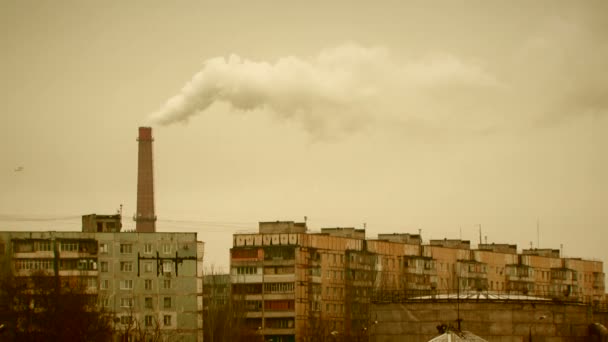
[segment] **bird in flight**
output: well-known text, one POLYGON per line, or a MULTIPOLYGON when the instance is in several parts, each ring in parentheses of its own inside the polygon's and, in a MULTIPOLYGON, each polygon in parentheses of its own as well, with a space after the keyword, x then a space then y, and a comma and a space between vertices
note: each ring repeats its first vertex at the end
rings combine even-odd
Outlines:
POLYGON ((24 170, 24 167, 22 166, 20 166, 16 168, 15 167, 14 172, 20 172, 24 170))

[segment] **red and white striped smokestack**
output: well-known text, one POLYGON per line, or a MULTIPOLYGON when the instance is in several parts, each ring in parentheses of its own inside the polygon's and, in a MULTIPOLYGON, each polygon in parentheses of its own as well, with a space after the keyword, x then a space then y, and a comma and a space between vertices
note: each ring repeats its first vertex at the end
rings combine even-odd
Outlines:
POLYGON ((152 144, 153 140, 151 127, 139 127, 138 148, 138 172, 137 195, 137 211, 134 219, 136 222, 136 232, 156 232, 155 225, 156 217, 154 209, 154 192, 153 169, 153 155, 152 144))

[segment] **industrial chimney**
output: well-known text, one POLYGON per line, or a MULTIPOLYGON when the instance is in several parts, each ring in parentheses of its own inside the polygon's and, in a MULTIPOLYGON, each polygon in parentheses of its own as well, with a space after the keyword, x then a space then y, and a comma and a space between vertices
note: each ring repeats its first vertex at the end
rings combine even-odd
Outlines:
POLYGON ((137 195, 137 211, 134 217, 137 232, 155 232, 155 224, 156 218, 154 208, 154 191, 153 170, 152 131, 151 127, 139 127, 138 148, 138 172, 137 195))

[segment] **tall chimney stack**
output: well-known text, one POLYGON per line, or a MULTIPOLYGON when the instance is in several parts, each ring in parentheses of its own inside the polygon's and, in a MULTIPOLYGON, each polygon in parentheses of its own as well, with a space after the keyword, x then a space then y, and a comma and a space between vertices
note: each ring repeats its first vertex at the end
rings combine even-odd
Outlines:
POLYGON ((136 232, 156 232, 155 225, 156 218, 154 208, 154 192, 153 169, 153 157, 152 144, 153 140, 151 127, 139 127, 138 148, 138 172, 137 195, 137 211, 134 219, 136 222, 136 232))

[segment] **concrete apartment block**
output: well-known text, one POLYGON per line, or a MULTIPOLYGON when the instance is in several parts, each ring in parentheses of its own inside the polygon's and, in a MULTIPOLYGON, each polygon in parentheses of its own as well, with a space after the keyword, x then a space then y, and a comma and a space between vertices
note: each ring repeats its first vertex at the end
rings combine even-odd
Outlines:
MULTIPOLYGON (((418 234, 380 234, 377 240, 365 238, 365 231, 352 228, 323 228, 320 233, 307 232, 306 223, 282 222, 261 222, 258 233, 233 235, 230 273, 233 300, 246 300, 246 323, 252 333, 263 336, 264 340, 280 341, 350 340, 369 341, 376 327, 374 307, 380 303, 406 303, 416 297, 433 302, 441 296, 473 296, 483 294, 494 300, 507 297, 511 300, 523 303, 536 296, 545 300, 591 308, 605 302, 603 262, 573 258, 560 258, 554 251, 518 254, 516 245, 502 244, 484 244, 472 250, 469 242, 455 239, 432 240, 426 245, 418 234)), ((385 341, 395 341, 404 336, 431 337, 436 330, 436 325, 446 318, 442 310, 427 309, 416 313, 420 322, 425 321, 427 325, 410 322, 406 327, 398 319, 393 323, 397 332, 385 341)), ((480 311, 482 318, 470 321, 472 333, 486 324, 483 317, 491 316, 502 321, 515 321, 505 325, 489 325, 495 332, 488 335, 507 341, 518 340, 505 337, 510 334, 516 336, 522 328, 517 323, 519 313, 511 318, 496 315, 492 310, 480 311)), ((547 325, 546 329, 566 329, 560 326, 552 328, 547 325)), ((476 315, 472 310, 466 315, 476 315)))
POLYGON ((34 271, 42 271, 61 277, 74 276, 84 280, 92 293, 97 294, 100 304, 115 315, 115 328, 117 335, 121 334, 130 321, 136 320, 143 329, 155 330, 157 326, 165 337, 182 341, 202 341, 202 268, 204 247, 203 242, 197 241, 196 233, 184 233, 90 232, 0 232, 0 258, 6 270, 17 276, 28 276, 34 271))

